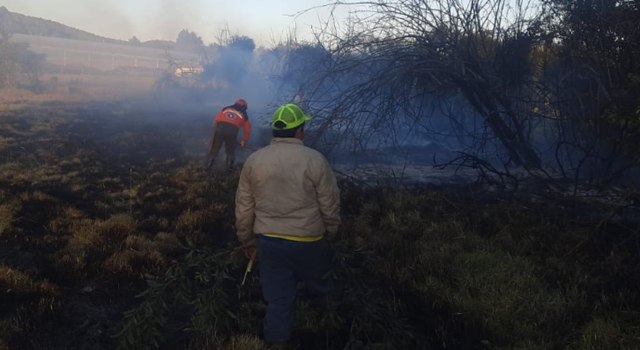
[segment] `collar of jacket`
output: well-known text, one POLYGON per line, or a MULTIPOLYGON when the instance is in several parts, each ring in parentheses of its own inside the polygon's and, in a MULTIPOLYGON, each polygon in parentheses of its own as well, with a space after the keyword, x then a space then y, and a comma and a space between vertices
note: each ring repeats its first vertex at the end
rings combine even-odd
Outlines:
POLYGON ((303 144, 302 140, 295 138, 290 138, 287 137, 283 138, 272 138, 271 143, 271 144, 280 143, 285 143, 298 144, 303 145, 303 144))

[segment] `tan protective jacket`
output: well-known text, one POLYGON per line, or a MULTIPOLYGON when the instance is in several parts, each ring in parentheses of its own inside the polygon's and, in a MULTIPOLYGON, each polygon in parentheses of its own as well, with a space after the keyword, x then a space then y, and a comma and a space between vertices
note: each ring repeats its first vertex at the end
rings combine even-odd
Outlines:
POLYGON ((340 222, 340 195, 335 176, 325 157, 319 152, 303 145, 301 140, 294 138, 273 138, 270 145, 252 154, 245 162, 241 172, 235 200, 236 229, 239 240, 246 246, 253 244, 256 234, 266 233, 302 237, 320 236, 327 234, 332 235, 336 233, 340 222))

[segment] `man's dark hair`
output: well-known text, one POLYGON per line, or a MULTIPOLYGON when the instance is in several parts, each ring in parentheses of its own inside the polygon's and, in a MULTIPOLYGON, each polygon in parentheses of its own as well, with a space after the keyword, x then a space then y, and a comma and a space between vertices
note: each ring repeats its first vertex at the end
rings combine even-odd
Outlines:
MULTIPOLYGON (((272 135, 273 137, 284 138, 294 138, 295 136, 296 130, 300 129, 304 130, 304 123, 292 129, 286 129, 282 130, 276 129, 272 129, 272 135)), ((281 126, 283 127, 286 125, 281 121, 279 120, 275 122, 275 126, 277 127, 281 126)))

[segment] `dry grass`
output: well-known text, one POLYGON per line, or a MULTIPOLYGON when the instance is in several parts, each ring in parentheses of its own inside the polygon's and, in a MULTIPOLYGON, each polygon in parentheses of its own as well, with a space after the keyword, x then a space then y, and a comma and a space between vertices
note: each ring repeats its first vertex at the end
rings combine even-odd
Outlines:
POLYGON ((59 288, 56 286, 46 281, 37 281, 26 273, 15 269, 5 265, 0 265, 0 282, 3 292, 7 295, 19 293, 36 293, 51 296, 59 293, 59 288))
POLYGON ((105 272, 123 276, 141 277, 147 274, 159 271, 169 265, 169 259, 159 251, 156 246, 155 242, 145 237, 131 235, 126 237, 121 250, 115 252, 104 261, 103 268, 105 272))
MULTIPOLYGON (((256 273, 246 287, 247 300, 236 295, 244 264, 233 233, 233 202, 238 172, 213 175, 200 169, 201 158, 174 152, 177 145, 195 134, 191 126, 174 124, 171 130, 160 130, 125 114, 119 106, 113 113, 92 111, 87 117, 74 110, 52 112, 48 109, 0 117, 0 253, 4 259, 0 269, 0 285, 11 290, 11 303, 0 315, 0 347, 27 348, 36 333, 40 344, 55 340, 59 348, 92 348, 97 343, 115 349, 114 334, 122 327, 124 312, 139 304, 157 322, 163 306, 186 305, 166 315, 164 327, 139 339, 168 338, 186 348, 261 349, 264 345, 257 336, 264 310, 256 273), (86 329, 78 343, 68 344, 69 329, 86 329), (156 295, 157 299, 134 299, 139 294, 156 295), (95 324, 86 327, 87 312, 95 324), (197 333, 184 333, 191 326, 197 333)), ((405 191, 390 188, 365 190, 342 183, 343 223, 337 242, 336 266, 331 275, 338 297, 326 311, 301 300, 294 341, 303 348, 385 348, 598 349, 633 348, 638 339, 639 291, 627 287, 637 281, 638 261, 633 238, 620 234, 620 227, 573 222, 565 207, 552 201, 542 204, 494 199, 494 195, 465 189, 405 191)), ((133 348, 145 347, 133 340, 133 348)), ((147 329, 135 328, 141 336, 147 329)))
POLYGON ((71 235, 66 246, 58 254, 58 262, 71 271, 79 273, 97 272, 95 264, 100 264, 103 260, 114 252, 118 252, 128 237, 135 234, 136 226, 131 217, 121 214, 112 217, 105 221, 101 220, 93 220, 87 219, 76 222, 71 228, 71 235))
POLYGON ((184 232, 196 232, 201 231, 203 226, 208 220, 208 214, 209 214, 207 210, 196 210, 188 209, 181 213, 177 220, 176 227, 179 231, 184 232))
MULTIPOLYGON (((634 271, 635 267, 628 269, 620 265, 624 259, 604 259, 596 263, 583 256, 570 256, 565 253, 576 246, 585 244, 584 239, 594 235, 582 225, 573 225, 566 218, 568 213, 554 207, 509 202, 484 203, 466 195, 444 196, 440 192, 424 191, 416 194, 400 191, 375 191, 366 198, 357 198, 363 205, 345 221, 344 230, 354 253, 344 252, 346 257, 365 269, 365 275, 375 275, 392 285, 411 302, 406 317, 420 319, 415 313, 442 317, 447 321, 433 327, 434 336, 451 348, 488 347, 494 349, 541 349, 570 347, 576 349, 623 348, 637 340, 637 329, 629 320, 639 314, 635 307, 640 299, 637 292, 626 291, 623 296, 609 293, 606 304, 592 297, 602 293, 604 275, 609 268, 634 271), (581 319, 594 315, 597 322, 582 325, 581 319)), ((579 254, 594 254, 593 246, 579 254)))
POLYGON ((41 77, 46 87, 44 92, 35 93, 28 90, 16 88, 0 88, 0 112, 25 109, 35 104, 43 104, 62 101, 68 103, 79 103, 95 101, 118 100, 138 98, 150 92, 157 78, 153 76, 142 76, 126 74, 115 75, 69 74, 48 74, 41 77))
POLYGON ((640 343, 640 327, 637 322, 629 319, 625 320, 615 314, 610 316, 598 317, 587 322, 580 331, 580 337, 566 348, 570 350, 578 349, 583 350, 603 350, 626 349, 637 349, 640 343))
POLYGON ((13 220, 16 213, 20 211, 21 207, 21 201, 13 199, 6 203, 0 204, 0 238, 2 238, 5 233, 8 232, 12 225, 13 220))
MULTIPOLYGON (((226 345, 221 349, 228 350, 262 350, 266 347, 264 342, 259 338, 253 335, 233 335, 230 339, 226 345)), ((215 348, 210 348, 212 350, 215 348)))
POLYGON ((0 349, 4 346, 11 348, 8 341, 17 336, 26 336, 36 328, 37 323, 46 319, 59 310, 61 293, 61 289, 56 285, 45 280, 39 280, 27 273, 0 263, 0 288, 3 294, 3 308, 0 314, 0 349))
MULTIPOLYGON (((84 334, 79 341, 89 348, 97 342, 113 343, 112 333, 114 324, 140 289, 145 277, 162 271, 185 250, 176 230, 179 214, 189 208, 182 205, 185 190, 194 193, 190 184, 206 181, 202 173, 185 171, 179 183, 172 179, 174 170, 179 171, 181 165, 169 158, 162 157, 164 149, 151 146, 156 158, 148 162, 148 157, 119 159, 129 146, 143 153, 148 152, 146 142, 158 142, 172 138, 159 135, 154 128, 132 128, 136 130, 149 130, 150 137, 138 137, 130 130, 119 136, 131 123, 117 124, 122 115, 82 115, 75 109, 35 108, 29 114, 16 108, 15 112, 0 115, 0 132, 3 142, 0 148, 0 239, 0 254, 12 273, 14 291, 19 298, 12 300, 13 306, 0 312, 0 338, 12 348, 39 346, 28 339, 35 328, 49 330, 40 332, 38 344, 52 341, 62 348, 68 345, 64 334, 70 329, 82 328, 88 312, 95 321, 104 323, 89 326, 101 332, 84 334), (38 271, 62 284, 65 293, 55 300, 63 306, 64 312, 57 311, 58 323, 37 312, 41 305, 52 304, 38 294, 47 285, 25 279, 31 275, 21 271, 38 271), (125 147, 124 152, 101 148, 110 141, 114 147, 125 147), (134 167, 121 168, 120 164, 139 161, 134 167)), ((198 236, 185 232, 195 242, 202 245, 208 238, 202 233, 198 236)), ((203 205, 197 209, 201 218, 212 201, 197 200, 203 205)), ((209 218, 204 223, 210 226, 213 219, 209 218)))

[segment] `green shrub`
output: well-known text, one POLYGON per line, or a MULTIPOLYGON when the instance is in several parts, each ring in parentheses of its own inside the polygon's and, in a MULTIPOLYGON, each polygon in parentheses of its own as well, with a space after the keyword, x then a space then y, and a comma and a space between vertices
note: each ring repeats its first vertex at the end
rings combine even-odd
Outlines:
POLYGON ((187 332, 189 336, 187 344, 181 344, 180 347, 194 349, 221 348, 231 333, 237 314, 230 303, 229 285, 231 269, 235 266, 235 259, 230 258, 231 251, 213 252, 209 250, 188 247, 188 253, 169 267, 164 274, 148 280, 148 288, 138 296, 143 301, 135 308, 126 312, 123 326, 117 335, 121 349, 154 349, 176 337, 181 338, 176 333, 187 332), (178 321, 186 326, 175 329, 167 326, 178 321))

